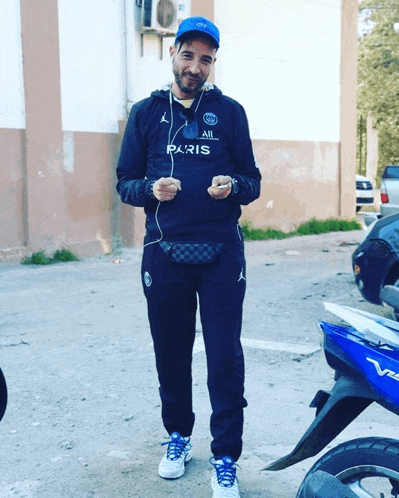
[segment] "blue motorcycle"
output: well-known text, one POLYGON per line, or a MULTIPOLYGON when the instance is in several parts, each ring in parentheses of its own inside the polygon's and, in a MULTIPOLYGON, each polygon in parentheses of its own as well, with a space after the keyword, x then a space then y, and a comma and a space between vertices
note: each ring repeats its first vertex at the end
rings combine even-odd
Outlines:
MULTIPOLYGON (((318 391, 310 406, 316 408, 315 419, 292 452, 286 456, 269 465, 265 470, 278 471, 318 454, 359 415, 372 403, 376 402, 390 411, 399 415, 399 323, 377 315, 337 304, 325 303, 326 309, 345 321, 349 325, 339 325, 323 321, 318 324, 324 336, 324 351, 328 365, 335 370, 335 383, 331 391, 318 391)), ((367 498, 375 497, 382 498, 399 496, 399 440, 380 437, 363 437, 342 443, 326 453, 314 464, 306 475, 297 494, 297 498, 340 496, 367 498), (331 488, 336 483, 336 492, 331 488)), ((394 308, 399 309, 399 288, 387 285, 381 292, 381 300, 394 308)))

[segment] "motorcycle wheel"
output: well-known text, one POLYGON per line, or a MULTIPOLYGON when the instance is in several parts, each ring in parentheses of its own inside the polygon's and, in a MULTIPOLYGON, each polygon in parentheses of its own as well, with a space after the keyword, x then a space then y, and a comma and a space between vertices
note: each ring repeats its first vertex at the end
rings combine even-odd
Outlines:
POLYGON ((366 437, 353 440, 343 443, 329 451, 314 464, 306 475, 304 480, 297 494, 297 498, 304 498, 303 484, 309 476, 318 470, 322 470, 335 476, 343 483, 350 487, 352 491, 362 498, 379 498, 396 497, 399 493, 399 441, 394 439, 374 437, 366 437))

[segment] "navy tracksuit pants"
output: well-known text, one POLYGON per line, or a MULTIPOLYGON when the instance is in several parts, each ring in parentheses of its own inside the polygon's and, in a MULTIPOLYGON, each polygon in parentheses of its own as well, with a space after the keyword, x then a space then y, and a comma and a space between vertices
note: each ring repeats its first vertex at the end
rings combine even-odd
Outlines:
POLYGON ((142 282, 147 301, 150 326, 154 345, 162 405, 162 419, 168 433, 178 432, 185 437, 191 436, 195 418, 192 403, 192 354, 195 336, 195 324, 198 300, 207 360, 208 377, 207 381, 212 410, 210 425, 212 437, 211 451, 217 460, 229 455, 237 462, 242 450, 243 409, 247 404, 244 395, 244 360, 240 337, 242 321, 242 308, 246 284, 245 263, 243 241, 226 242, 218 259, 208 264, 182 264, 171 262, 157 242, 144 247, 142 266, 142 282))

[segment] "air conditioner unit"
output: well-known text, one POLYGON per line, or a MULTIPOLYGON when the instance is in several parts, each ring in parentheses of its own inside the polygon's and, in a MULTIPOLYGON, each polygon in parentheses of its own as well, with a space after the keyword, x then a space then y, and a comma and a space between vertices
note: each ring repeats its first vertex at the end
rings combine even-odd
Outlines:
POLYGON ((160 34, 166 36, 170 35, 171 36, 176 34, 178 27, 179 5, 179 0, 142 0, 141 31, 144 32, 151 32, 160 34))

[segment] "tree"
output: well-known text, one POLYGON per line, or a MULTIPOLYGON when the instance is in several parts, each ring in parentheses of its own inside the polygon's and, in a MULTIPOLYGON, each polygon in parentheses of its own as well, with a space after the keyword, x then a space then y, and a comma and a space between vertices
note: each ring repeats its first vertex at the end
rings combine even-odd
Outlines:
POLYGON ((386 164, 399 163, 399 32, 395 32, 399 18, 399 0, 379 0, 362 0, 359 5, 359 15, 372 22, 372 29, 359 38, 358 53, 358 114, 363 121, 369 113, 373 118, 378 130, 379 144, 379 154, 378 167, 379 175, 386 164))

